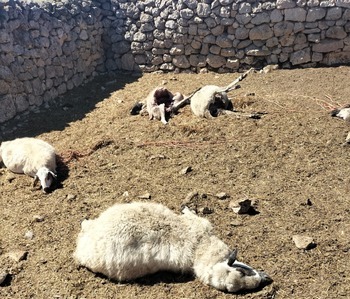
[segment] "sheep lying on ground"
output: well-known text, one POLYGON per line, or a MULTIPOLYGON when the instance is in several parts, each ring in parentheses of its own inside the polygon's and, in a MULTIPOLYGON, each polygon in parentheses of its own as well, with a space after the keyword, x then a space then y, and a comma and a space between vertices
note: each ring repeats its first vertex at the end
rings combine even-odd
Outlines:
POLYGON ((173 95, 166 87, 157 87, 150 92, 147 97, 144 101, 146 103, 136 103, 130 112, 133 115, 140 113, 143 114, 146 110, 149 116, 150 120, 154 119, 161 120, 162 124, 167 124, 167 120, 176 109, 177 112, 178 107, 178 103, 182 101, 184 97, 181 93, 177 92, 173 95))
POLYGON ((335 109, 331 111, 331 116, 341 118, 348 122, 350 122, 350 104, 345 106, 344 107, 335 109))
POLYGON ((227 92, 228 92, 239 87, 238 83, 244 79, 249 73, 254 71, 254 69, 250 69, 238 77, 238 78, 228 85, 224 87, 220 87, 215 85, 207 85, 201 88, 195 92, 190 96, 190 106, 192 111, 196 116, 208 118, 215 117, 219 115, 228 115, 240 117, 260 118, 260 113, 242 113, 233 111, 233 106, 232 102, 228 99, 227 92))
POLYGON ((192 96, 190 104, 192 112, 197 116, 202 117, 211 118, 209 117, 217 116, 224 111, 228 110, 232 111, 233 107, 232 102, 228 99, 226 91, 221 87, 213 85, 208 85, 203 87, 192 96))
MULTIPOLYGON (((331 116, 336 117, 343 119, 347 122, 350 123, 350 104, 347 105, 342 107, 343 108, 338 108, 331 111, 331 116)), ((349 132, 346 138, 346 143, 349 144, 350 142, 350 132, 349 132)))
POLYGON ((56 177, 56 156, 55 149, 49 144, 41 140, 33 138, 29 138, 20 138, 10 141, 2 142, 0 148, 0 162, 2 161, 5 166, 11 171, 15 173, 23 173, 32 177, 34 177, 33 186, 40 180, 40 182, 44 192, 48 192, 53 181, 56 177))
POLYGON ((236 251, 232 252, 224 242, 214 235, 212 227, 208 220, 198 217, 187 208, 183 210, 183 215, 177 215, 162 204, 136 202, 128 204, 116 204, 105 211, 97 218, 93 220, 84 220, 81 225, 81 231, 78 236, 76 249, 74 253, 74 258, 77 263, 88 268, 94 272, 102 273, 112 279, 123 281, 131 280, 160 271, 186 272, 191 271, 204 283, 223 291, 234 292, 244 290, 255 289, 271 282, 271 278, 264 273, 256 270, 236 260, 236 251))

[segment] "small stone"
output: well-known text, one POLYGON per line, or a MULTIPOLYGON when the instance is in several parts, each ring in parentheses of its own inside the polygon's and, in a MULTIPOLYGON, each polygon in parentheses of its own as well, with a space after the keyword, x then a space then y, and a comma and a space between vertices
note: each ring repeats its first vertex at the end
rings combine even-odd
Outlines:
POLYGON ((8 173, 6 176, 6 180, 11 183, 15 178, 15 175, 12 173, 8 173))
POLYGON ((278 69, 280 67, 277 65, 268 65, 266 66, 259 72, 264 73, 265 73, 265 74, 273 71, 278 69))
POLYGON ((0 285, 6 280, 8 273, 5 271, 0 270, 0 285))
POLYGON ((180 172, 180 174, 184 174, 183 175, 188 173, 192 171, 192 169, 190 166, 188 167, 183 168, 180 172))
POLYGON ((183 202, 182 205, 185 205, 189 203, 194 197, 198 196, 198 192, 197 191, 193 191, 189 193, 188 193, 183 202))
POLYGON ((211 214, 215 211, 211 208, 207 207, 203 207, 203 208, 198 209, 199 213, 204 214, 211 214))
POLYGON ((68 199, 66 200, 71 200, 69 201, 76 199, 77 196, 73 194, 68 194, 66 198, 68 199))
POLYGON ((24 260, 27 258, 28 252, 23 250, 14 250, 16 251, 11 251, 8 255, 11 259, 17 262, 24 260))
POLYGON ((242 224, 242 222, 238 219, 236 219, 232 221, 231 220, 230 225, 234 227, 239 226, 243 225, 242 224))
POLYGON ((245 214, 247 213, 253 208, 251 204, 251 200, 249 199, 242 199, 244 200, 232 201, 229 204, 229 208, 231 208, 235 213, 240 214, 245 214))
POLYGON ((297 248, 302 249, 308 250, 316 247, 316 243, 315 243, 313 238, 312 237, 299 235, 294 235, 292 238, 297 248))
POLYGON ((34 215, 33 218, 34 221, 37 222, 43 222, 45 218, 44 216, 40 215, 34 215))
POLYGON ((149 157, 150 160, 159 159, 160 160, 165 159, 165 156, 160 154, 158 155, 153 155, 149 157))
POLYGON ((145 194, 137 196, 139 197, 137 198, 144 199, 151 199, 151 194, 147 192, 145 194))
POLYGON ((220 199, 222 200, 227 198, 230 196, 228 195, 224 192, 219 192, 221 193, 217 193, 215 196, 220 199))
POLYGON ((34 238, 34 234, 33 231, 27 231, 24 236, 25 236, 26 239, 32 240, 34 238))

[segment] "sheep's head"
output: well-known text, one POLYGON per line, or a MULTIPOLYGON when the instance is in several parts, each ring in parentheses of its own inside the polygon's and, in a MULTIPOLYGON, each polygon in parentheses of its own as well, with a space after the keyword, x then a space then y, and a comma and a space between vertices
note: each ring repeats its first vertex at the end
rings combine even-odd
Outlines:
POLYGON ((42 188, 45 193, 49 192, 51 186, 53 182, 57 177, 55 173, 51 171, 46 167, 43 167, 39 168, 34 178, 33 185, 34 187, 39 180, 42 187, 42 188))
POLYGON ((169 91, 169 90, 164 87, 159 87, 155 89, 154 94, 155 103, 158 105, 163 104, 163 102, 166 106, 170 104, 171 104, 173 96, 169 91))
POLYGON ((272 282, 272 279, 266 274, 264 272, 258 271, 243 263, 236 261, 237 250, 234 250, 230 255, 228 259, 224 262, 218 263, 214 265, 211 280, 211 285, 216 288, 224 291, 231 292, 235 292, 255 289, 266 285, 272 282))

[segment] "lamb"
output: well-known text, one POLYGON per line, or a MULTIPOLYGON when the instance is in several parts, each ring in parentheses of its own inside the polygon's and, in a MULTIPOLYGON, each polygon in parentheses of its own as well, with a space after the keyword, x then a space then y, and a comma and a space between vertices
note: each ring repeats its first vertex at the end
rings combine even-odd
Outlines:
POLYGON ((2 142, 0 148, 0 162, 2 161, 5 166, 11 171, 15 173, 23 173, 32 177, 34 177, 33 186, 40 180, 42 188, 45 193, 49 192, 51 184, 56 177, 56 156, 55 149, 48 143, 39 139, 33 138, 25 137, 23 138, 18 138, 11 141, 2 142))
POLYGON ((140 110, 142 115, 146 109, 150 120, 155 119, 160 120, 164 124, 168 124, 167 120, 172 113, 176 110, 178 103, 182 101, 184 97, 181 93, 177 92, 173 95, 166 87, 157 87, 151 91, 148 95, 144 101, 146 103, 136 103, 130 112, 133 115, 140 113, 140 110))
POLYGON ((254 289, 271 283, 272 279, 264 272, 258 271, 243 263, 236 261, 236 251, 231 251, 228 246, 213 233, 213 228, 209 221, 194 214, 186 206, 181 216, 176 214, 162 204, 152 203, 134 202, 125 204, 116 204, 101 213, 98 218, 91 220, 84 220, 81 224, 81 230, 78 236, 76 249, 73 255, 76 263, 89 269, 94 272, 101 273, 114 280, 122 282, 133 280, 140 277, 160 271, 187 272, 193 272, 200 281, 219 290, 230 292, 235 292, 254 289))

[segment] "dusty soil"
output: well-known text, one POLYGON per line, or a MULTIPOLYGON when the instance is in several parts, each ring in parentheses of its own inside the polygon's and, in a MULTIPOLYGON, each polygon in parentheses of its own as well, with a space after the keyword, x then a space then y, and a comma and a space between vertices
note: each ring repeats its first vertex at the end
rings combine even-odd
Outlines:
POLYGON ((241 83, 241 89, 230 92, 229 96, 238 110, 266 112, 261 119, 238 118, 226 116, 210 119, 200 119, 193 116, 187 105, 166 126, 145 116, 130 116, 129 109, 157 85, 164 84, 172 91, 189 93, 206 84, 224 85, 234 80, 239 74, 148 74, 141 77, 124 74, 114 77, 103 77, 69 93, 50 106, 22 116, 2 126, 2 141, 22 136, 39 137, 53 144, 67 163, 59 167, 59 182, 53 193, 45 194, 31 187, 31 179, 23 175, 13 175, 5 169, 0 169, 0 272, 5 270, 10 273, 0 288, 0 298, 282 298, 350 298, 349 258, 350 250, 349 166, 350 148, 343 144, 350 127, 344 121, 330 117, 328 107, 348 103, 350 91, 350 67, 279 70, 267 74, 253 73, 241 83), (114 203, 138 200, 160 202, 178 212, 187 194, 193 191, 199 192, 190 205, 215 225, 217 234, 233 248, 238 248, 240 260, 266 272, 275 280, 272 284, 256 292, 235 295, 223 293, 201 283, 190 275, 163 273, 144 278, 132 283, 120 284, 73 264, 72 255, 82 219, 96 216, 114 203), (237 215, 229 207, 230 201, 246 198, 255 200, 258 213, 250 215, 237 215), (297 249, 291 237, 298 234, 313 237, 317 246, 309 250, 297 249), (17 263, 7 255, 17 250, 27 251, 27 258, 17 263), (219 199, 214 195, 221 192, 228 194, 229 198, 219 199), (147 191, 151 195, 151 199, 139 199, 147 191), (205 207, 213 210, 210 215, 201 213, 205 207), (183 175, 180 171, 190 166, 193 170, 183 175), (30 240, 24 235, 30 230, 35 236, 30 240))

